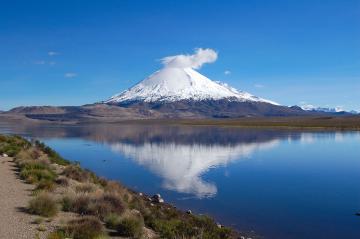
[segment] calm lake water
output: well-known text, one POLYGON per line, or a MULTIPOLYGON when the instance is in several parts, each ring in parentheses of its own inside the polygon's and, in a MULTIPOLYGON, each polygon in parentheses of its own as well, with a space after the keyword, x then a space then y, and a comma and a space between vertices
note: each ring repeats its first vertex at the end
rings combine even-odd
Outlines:
POLYGON ((170 202, 185 210, 190 209, 196 213, 203 213, 213 216, 221 223, 232 226, 244 231, 255 231, 266 238, 360 238, 360 217, 354 215, 360 208, 360 132, 311 132, 239 129, 233 128, 147 125, 100 125, 78 126, 43 126, 11 124, 2 122, 0 126, 0 133, 13 133, 40 139, 62 154, 65 158, 80 162, 82 166, 110 179, 119 180, 125 185, 136 190, 150 194, 160 193, 166 201, 170 202))

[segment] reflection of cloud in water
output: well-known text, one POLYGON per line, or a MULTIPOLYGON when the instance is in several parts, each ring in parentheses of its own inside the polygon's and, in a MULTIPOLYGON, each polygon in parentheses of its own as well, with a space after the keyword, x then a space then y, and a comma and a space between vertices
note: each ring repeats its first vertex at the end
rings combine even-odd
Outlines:
POLYGON ((300 138, 300 142, 304 144, 311 144, 315 142, 316 138, 315 139, 314 134, 310 133, 301 133, 300 138))
MULTIPOLYGON (((358 140, 360 139, 360 132, 325 132, 319 133, 305 132, 307 133, 302 133, 300 134, 300 138, 298 138, 294 141, 300 141, 300 143, 305 144, 312 144, 319 140, 319 139, 324 140, 329 140, 334 141, 339 143, 344 141, 347 136, 351 135, 353 139, 358 140)), ((289 143, 293 140, 291 135, 290 137, 289 135, 289 143)))
POLYGON ((217 192, 216 185, 202 180, 201 176, 211 168, 213 168, 225 165, 232 161, 239 160, 249 156, 255 151, 275 147, 281 140, 275 139, 265 142, 242 143, 235 145, 203 145, 197 144, 189 145, 170 143, 166 144, 162 143, 146 143, 138 145, 123 143, 116 143, 111 145, 112 150, 120 153, 134 160, 139 164, 149 169, 154 173, 163 178, 163 186, 167 189, 183 193, 193 194, 198 197, 207 197, 214 196, 217 192))

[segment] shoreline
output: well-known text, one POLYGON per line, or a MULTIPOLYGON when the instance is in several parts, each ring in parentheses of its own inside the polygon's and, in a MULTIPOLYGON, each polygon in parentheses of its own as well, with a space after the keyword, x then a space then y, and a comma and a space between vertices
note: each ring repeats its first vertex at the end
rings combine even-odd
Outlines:
MULTIPOLYGON (((163 201, 160 195, 151 197, 131 190, 116 182, 100 178, 90 171, 83 169, 78 165, 64 159, 49 147, 37 141, 29 141, 17 136, 0 136, 0 155, 5 154, 11 156, 19 172, 19 178, 13 178, 22 184, 32 187, 30 200, 26 209, 22 211, 24 217, 33 214, 33 227, 38 238, 60 239, 71 236, 76 239, 76 233, 81 233, 81 228, 74 229, 71 225, 78 223, 82 220, 89 220, 85 223, 96 224, 101 232, 102 238, 122 238, 122 236, 129 236, 135 238, 150 238, 172 238, 176 236, 184 236, 184 238, 206 234, 211 238, 260 238, 257 236, 241 233, 218 224, 212 219, 206 216, 195 215, 190 212, 179 211, 176 207, 163 201), (37 208, 47 203, 52 200, 55 214, 48 214, 37 208), (133 234, 124 234, 124 221, 128 228, 130 223, 133 234), (43 200, 41 205, 36 200, 43 200), (21 179, 26 181, 26 185, 21 179)), ((0 157, 2 162, 5 157, 0 157)), ((89 238, 99 238, 97 237, 85 237, 89 238)))
POLYGON ((0 116, 0 122, 15 121, 23 123, 45 125, 86 125, 107 124, 111 125, 116 124, 128 124, 151 125, 155 125, 159 124, 164 125, 202 126, 230 127, 256 129, 268 129, 291 130, 304 130, 317 131, 321 130, 332 131, 360 131, 360 115, 330 116, 284 117, 247 117, 239 118, 217 119, 204 119, 194 118, 190 119, 180 118, 164 118, 154 119, 150 118, 146 119, 129 119, 103 118, 99 119, 93 118, 82 120, 73 121, 64 119, 52 120, 42 120, 29 118, 24 115, 13 114, 12 116, 3 112, 0 116))

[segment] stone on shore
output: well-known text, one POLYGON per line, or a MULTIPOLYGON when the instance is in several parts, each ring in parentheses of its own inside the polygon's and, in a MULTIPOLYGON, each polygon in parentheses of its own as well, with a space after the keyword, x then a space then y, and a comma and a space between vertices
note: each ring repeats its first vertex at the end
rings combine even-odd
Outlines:
POLYGON ((164 199, 162 198, 160 194, 155 194, 157 195, 153 195, 151 199, 152 199, 152 202, 159 203, 164 203, 164 199))

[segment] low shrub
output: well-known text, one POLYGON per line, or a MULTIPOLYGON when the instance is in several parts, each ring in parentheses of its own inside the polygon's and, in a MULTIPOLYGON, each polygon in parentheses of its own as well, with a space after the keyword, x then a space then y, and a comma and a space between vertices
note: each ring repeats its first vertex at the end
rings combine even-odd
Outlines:
POLYGON ((17 155, 22 149, 28 149, 31 145, 28 141, 19 136, 15 136, 17 135, 13 136, 2 136, 1 140, 0 149, 0 153, 6 153, 8 156, 13 157, 17 155))
POLYGON ((42 180, 39 182, 38 183, 36 187, 36 190, 42 190, 49 191, 53 191, 55 188, 56 187, 53 181, 51 180, 42 180))
POLYGON ((19 175, 21 179, 25 180, 29 183, 38 183, 42 181, 47 181, 45 182, 49 185, 50 181, 53 182, 56 176, 56 175, 53 170, 52 171, 46 161, 42 160, 18 160, 17 163, 20 168, 20 173, 19 175))
POLYGON ((143 229, 144 223, 142 219, 142 218, 135 217, 131 216, 133 217, 128 217, 121 220, 120 222, 116 227, 117 232, 122 236, 135 238, 139 238, 141 237, 143 233, 143 229))
POLYGON ((38 168, 28 169, 24 168, 20 170, 20 175, 19 173, 20 178, 28 182, 29 183, 36 183, 43 180, 53 181, 55 178, 55 173, 49 169, 36 169, 38 168))
POLYGON ((89 204, 87 213, 90 215, 92 215, 96 216, 102 220, 109 214, 112 213, 112 206, 110 203, 99 200, 94 200, 89 204))
POLYGON ((94 184, 99 185, 104 188, 105 187, 107 186, 108 182, 107 180, 101 177, 99 177, 95 174, 92 172, 90 172, 90 176, 91 180, 94 184))
POLYGON ((50 233, 47 237, 47 239, 63 239, 67 238, 64 231, 60 229, 60 230, 55 231, 50 233))
POLYGON ((219 228, 213 219, 207 216, 197 216, 193 215, 195 216, 191 216, 191 218, 188 222, 192 225, 201 229, 203 233, 204 238, 212 238, 217 239, 226 238, 230 238, 231 233, 232 233, 231 229, 224 227, 219 228))
POLYGON ((79 219, 73 220, 68 223, 68 224, 64 229, 66 237, 70 237, 74 239, 95 239, 100 237, 104 235, 104 228, 100 220, 95 217, 90 216, 86 216, 79 219))
POLYGON ((28 210, 30 213, 46 217, 50 217, 55 216, 58 212, 58 206, 54 198, 50 195, 46 193, 40 193, 31 200, 30 201, 28 206, 28 210))
POLYGON ((115 181, 108 181, 104 189, 107 192, 116 193, 114 192, 118 193, 122 193, 124 190, 124 189, 121 185, 121 184, 115 181))
POLYGON ((80 194, 82 195, 77 196, 74 200, 71 207, 71 211, 78 213, 82 215, 90 214, 89 213, 89 206, 91 202, 91 200, 89 196, 84 194, 80 194))
POLYGON ((13 157, 17 155, 21 150, 21 147, 17 145, 5 144, 1 149, 1 153, 6 153, 9 157, 13 157))
POLYGON ((33 170, 37 169, 40 170, 49 169, 48 165, 43 161, 37 160, 26 160, 28 161, 24 161, 18 165, 23 169, 29 170, 33 170))
POLYGON ((180 219, 180 218, 168 220, 160 219, 154 219, 150 226, 153 230, 159 233, 161 237, 168 238, 190 238, 197 237, 213 239, 231 238, 232 231, 228 228, 223 227, 219 228, 215 222, 210 218, 206 216, 190 216, 185 219, 180 219))
POLYGON ((69 178, 73 179, 80 182, 84 182, 89 181, 90 177, 89 173, 86 171, 80 168, 79 166, 75 165, 69 165, 64 169, 63 174, 64 175, 69 178))
POLYGON ((32 156, 32 151, 30 150, 22 150, 16 155, 15 159, 15 163, 16 161, 19 165, 22 165, 22 162, 26 161, 27 162, 35 162, 35 161, 32 156), (20 164, 19 163, 20 161, 20 164))
POLYGON ((125 207, 124 203, 119 195, 115 194, 105 193, 102 198, 102 201, 105 202, 109 203, 112 207, 112 212, 114 213, 121 214, 124 212, 125 208, 125 207))
POLYGON ((31 151, 30 155, 32 159, 39 159, 41 155, 41 151, 37 149, 35 149, 31 151))
POLYGON ((177 226, 181 221, 179 220, 164 220, 153 218, 152 217, 151 222, 148 218, 149 221, 147 221, 148 226, 158 233, 160 234, 161 238, 176 238, 180 237, 179 233, 176 228, 177 226))
POLYGON ((88 208, 88 214, 94 215, 98 217, 103 220, 108 214, 112 213, 120 215, 125 211, 126 206, 123 202, 120 196, 116 194, 105 193, 105 194, 97 198, 92 199, 90 204, 88 208))
POLYGON ((107 215, 104 220, 106 227, 110 229, 116 229, 118 225, 119 225, 121 221, 121 217, 119 215, 112 213, 111 213, 107 215))
POLYGON ((150 210, 146 205, 145 201, 141 197, 137 196, 133 196, 131 201, 130 201, 128 205, 130 209, 135 209, 141 212, 143 216, 144 215, 148 215, 152 214, 150 210))
POLYGON ((43 232, 47 230, 46 226, 42 225, 39 225, 37 228, 37 230, 43 232))
POLYGON ((61 200, 61 206, 63 211, 67 212, 72 211, 73 207, 74 208, 73 204, 74 206, 74 197, 69 195, 65 195, 61 200))
POLYGON ((161 236, 161 238, 209 238, 213 239, 232 238, 231 235, 232 231, 228 228, 223 227, 219 228, 215 222, 210 218, 206 216, 190 216, 182 219, 178 217, 173 219, 168 220, 164 219, 159 219, 155 217, 146 217, 146 224, 161 236))

